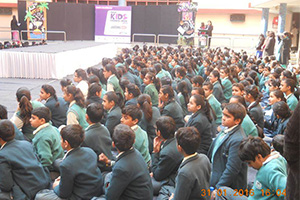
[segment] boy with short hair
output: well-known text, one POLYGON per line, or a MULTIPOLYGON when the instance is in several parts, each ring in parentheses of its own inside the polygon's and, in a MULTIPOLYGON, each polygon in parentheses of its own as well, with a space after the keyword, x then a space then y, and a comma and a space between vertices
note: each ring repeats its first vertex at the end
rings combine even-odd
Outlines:
POLYGON ((275 151, 271 152, 270 147, 259 137, 255 137, 249 136, 248 138, 244 139, 240 145, 239 150, 239 156, 242 161, 246 162, 250 166, 257 170, 256 179, 252 188, 253 192, 253 195, 249 195, 248 200, 256 200, 258 199, 263 200, 272 199, 277 200, 285 198, 285 191, 287 179, 287 163, 285 159, 281 156, 279 152, 275 151))
MULTIPOLYGON (((100 123, 102 119, 103 115, 104 112, 101 104, 95 103, 89 104, 86 110, 86 120, 89 124, 85 131, 85 138, 82 144, 82 147, 89 147, 94 150, 94 151, 97 155, 97 157, 102 153, 103 153, 111 160, 113 157, 111 150, 112 150, 112 142, 110 134, 107 128, 100 123)), ((98 162, 98 166, 103 174, 104 171, 111 171, 111 167, 106 166, 106 164, 102 162, 98 162)))
POLYGON ((200 144, 201 137, 199 131, 194 127, 179 128, 176 134, 177 148, 180 153, 184 156, 184 158, 180 165, 176 179, 176 185, 173 199, 176 200, 189 199, 208 200, 210 196, 206 194, 209 189, 209 183, 211 170, 211 166, 209 160, 205 154, 198 154, 197 150, 200 144))
POLYGON ((77 124, 71 124, 63 128, 60 133, 61 137, 61 144, 64 150, 68 151, 67 152, 60 165, 60 177, 56 179, 53 185, 53 190, 43 190, 39 192, 36 196, 35 200, 50 200, 73 199, 90 199, 96 196, 100 196, 102 193, 102 188, 103 184, 102 179, 101 172, 97 166, 97 156, 93 150, 89 148, 84 147, 80 147, 84 139, 84 132, 81 126, 77 124))
POLYGON ((49 122, 51 119, 51 114, 50 110, 46 107, 40 107, 32 110, 30 122, 32 127, 37 129, 33 132, 34 138, 32 139, 32 143, 41 162, 43 166, 48 168, 50 171, 54 171, 53 165, 54 161, 64 156, 63 150, 60 143, 60 138, 58 129, 51 125, 49 122))
POLYGON ((149 152, 148 143, 148 138, 147 133, 143 130, 138 125, 139 120, 142 118, 142 111, 135 105, 129 105, 124 108, 123 107, 122 114, 121 123, 129 126, 134 131, 135 135, 135 141, 133 145, 133 147, 137 149, 142 155, 144 159, 148 166, 149 168, 151 159, 149 152))
MULTIPOLYGON (((246 114, 246 111, 243 105, 239 103, 230 103, 225 106, 223 111, 222 124, 225 128, 225 130, 221 131, 211 145, 208 154, 211 160, 212 164, 212 173, 210 183, 215 189, 219 189, 221 186, 225 186, 229 187, 233 189, 246 189, 247 185, 247 165, 241 161, 241 160, 238 156, 238 149, 241 142, 245 136, 244 132, 241 126, 241 124, 246 114)), ((214 190, 211 196, 216 197, 216 190, 214 190)))
POLYGON ((45 172, 44 168, 38 160, 30 143, 26 141, 20 141, 14 139, 15 135, 13 123, 6 119, 2 119, 0 122, 0 143, 1 147, 0 152, 0 200, 21 199, 33 199, 38 191, 48 188, 50 185, 50 181, 49 174, 45 172))
POLYGON ((132 129, 128 125, 120 124, 115 127, 113 135, 112 134, 113 146, 117 148, 118 154, 117 159, 112 171, 112 175, 111 180, 107 189, 106 196, 106 200, 127 199, 132 199, 149 200, 153 198, 153 192, 151 180, 147 167, 142 156, 133 146, 135 138, 135 134, 132 129))
MULTIPOLYGON (((152 157, 152 166, 153 178, 157 181, 161 182, 162 188, 165 185, 175 187, 175 179, 178 168, 183 158, 183 157, 178 151, 176 145, 176 141, 174 136, 176 129, 176 125, 174 119, 168 116, 163 116, 158 119, 156 123, 157 129, 157 137, 154 138, 152 157)), ((155 191, 161 188, 154 187, 155 191)), ((165 195, 163 192, 159 195, 165 195)))

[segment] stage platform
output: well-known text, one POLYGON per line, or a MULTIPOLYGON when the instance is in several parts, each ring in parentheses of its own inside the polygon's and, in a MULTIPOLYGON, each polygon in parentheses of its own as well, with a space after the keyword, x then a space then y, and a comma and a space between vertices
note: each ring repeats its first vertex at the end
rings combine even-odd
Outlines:
POLYGON ((92 41, 70 41, 66 42, 55 42, 45 45, 33 46, 22 48, 0 50, 0 77, 5 78, 29 78, 52 79, 60 79, 68 75, 73 74, 76 69, 81 68, 85 69, 100 63, 103 57, 107 57, 111 58, 115 56, 120 45, 115 44, 99 43, 92 41))

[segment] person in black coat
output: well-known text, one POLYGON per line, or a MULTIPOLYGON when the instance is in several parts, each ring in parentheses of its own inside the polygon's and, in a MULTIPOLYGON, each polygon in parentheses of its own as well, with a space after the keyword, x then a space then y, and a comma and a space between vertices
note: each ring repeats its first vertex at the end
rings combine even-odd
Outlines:
MULTIPOLYGON (((152 168, 153 178, 157 181, 161 183, 162 187, 166 185, 175 187, 175 179, 178 168, 183 158, 183 157, 178 151, 176 145, 176 141, 174 137, 176 127, 174 119, 168 116, 161 116, 156 123, 157 127, 157 137, 154 138, 153 150, 152 155, 152 168)), ((163 193, 159 195, 167 195, 163 193)))
POLYGON ((287 65, 290 57, 291 41, 291 37, 289 32, 285 32, 283 33, 282 46, 280 50, 280 63, 286 65, 287 65))
POLYGON ((38 191, 48 188, 50 185, 50 180, 49 173, 46 172, 40 162, 39 162, 31 144, 27 141, 23 141, 15 140, 15 133, 13 123, 6 119, 2 119, 0 122, 0 142, 1 146, 0 155, 0 200, 9 200, 11 195, 15 199, 33 199, 38 191))
POLYGON ((115 128, 112 139, 113 141, 113 146, 118 150, 118 154, 117 159, 114 165, 110 182, 106 184, 108 187, 106 193, 106 200, 129 199, 152 200, 153 196, 153 190, 150 176, 148 170, 147 166, 142 156, 133 146, 135 138, 135 134, 132 129, 128 125, 120 124, 115 128))
POLYGON ((212 140, 212 123, 213 119, 211 115, 212 112, 209 104, 205 97, 201 95, 193 95, 190 99, 188 105, 188 111, 192 113, 193 113, 185 125, 185 127, 194 127, 198 130, 201 135, 201 139, 200 143, 199 148, 197 151, 198 153, 202 153, 206 155, 211 144, 212 140))
POLYGON ((179 167, 175 185, 176 185, 173 200, 182 200, 186 199, 195 200, 207 200, 210 198, 208 194, 211 169, 211 165, 207 156, 203 154, 199 154, 196 152, 199 147, 201 139, 201 136, 197 129, 193 127, 185 127, 178 130, 176 134, 177 148, 180 153, 184 155, 184 159, 179 167))
POLYGON ((266 39, 265 44, 263 50, 263 57, 274 55, 275 39, 275 33, 272 31, 271 31, 266 39))
MULTIPOLYGON (((85 138, 82 144, 82 147, 88 147, 94 150, 94 151, 97 155, 97 157, 102 153, 104 153, 108 158, 109 159, 113 159, 113 156, 111 151, 112 149, 112 142, 110 134, 107 128, 100 123, 101 120, 104 112, 101 104, 95 103, 93 103, 88 106, 86 111, 87 115, 86 114, 86 119, 89 124, 88 128, 85 131, 85 138)), ((107 167, 105 163, 98 161, 98 166, 100 169, 102 173, 106 171, 111 171, 111 167, 107 167)))
POLYGON ((209 48, 211 43, 211 39, 213 28, 212 22, 209 20, 208 19, 207 24, 205 28, 207 31, 207 33, 210 38, 208 40, 208 48, 209 48))

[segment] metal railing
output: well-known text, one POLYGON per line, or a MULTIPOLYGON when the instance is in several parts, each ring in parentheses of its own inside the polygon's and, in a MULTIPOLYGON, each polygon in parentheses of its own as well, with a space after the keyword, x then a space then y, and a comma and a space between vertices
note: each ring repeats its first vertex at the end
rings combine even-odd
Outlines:
MULTIPOLYGON (((63 34, 64 36, 64 41, 66 42, 67 41, 66 32, 64 31, 45 31, 41 33, 47 33, 48 35, 48 33, 63 34)), ((23 40, 23 33, 32 33, 36 31, 34 31, 22 30, 21 33, 21 40, 23 40)), ((41 39, 43 39, 42 37, 41 39)))
POLYGON ((135 42, 135 36, 151 37, 154 37, 154 42, 152 43, 156 43, 156 36, 157 38, 156 34, 146 34, 138 33, 134 33, 132 36, 132 42, 135 42))
POLYGON ((161 43, 160 42, 160 38, 163 37, 174 37, 178 38, 180 36, 176 35, 162 34, 158 34, 157 39, 157 44, 161 43))

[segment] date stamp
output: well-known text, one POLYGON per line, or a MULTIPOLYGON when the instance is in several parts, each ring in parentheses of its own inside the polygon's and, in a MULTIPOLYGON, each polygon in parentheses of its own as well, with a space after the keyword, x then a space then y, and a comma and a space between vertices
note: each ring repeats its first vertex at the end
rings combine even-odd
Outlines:
MULTIPOLYGON (((245 189, 234 189, 233 192, 231 190, 230 194, 227 194, 227 190, 225 189, 218 189, 213 191, 215 191, 215 196, 254 196, 254 189, 249 189, 251 190, 245 189)), ((275 190, 265 189, 266 190, 261 189, 260 192, 261 192, 261 196, 270 196, 274 195, 279 196, 286 196, 286 192, 285 188, 284 190, 279 189, 275 190)), ((209 189, 202 189, 201 192, 201 196, 211 196, 213 192, 209 189)))

